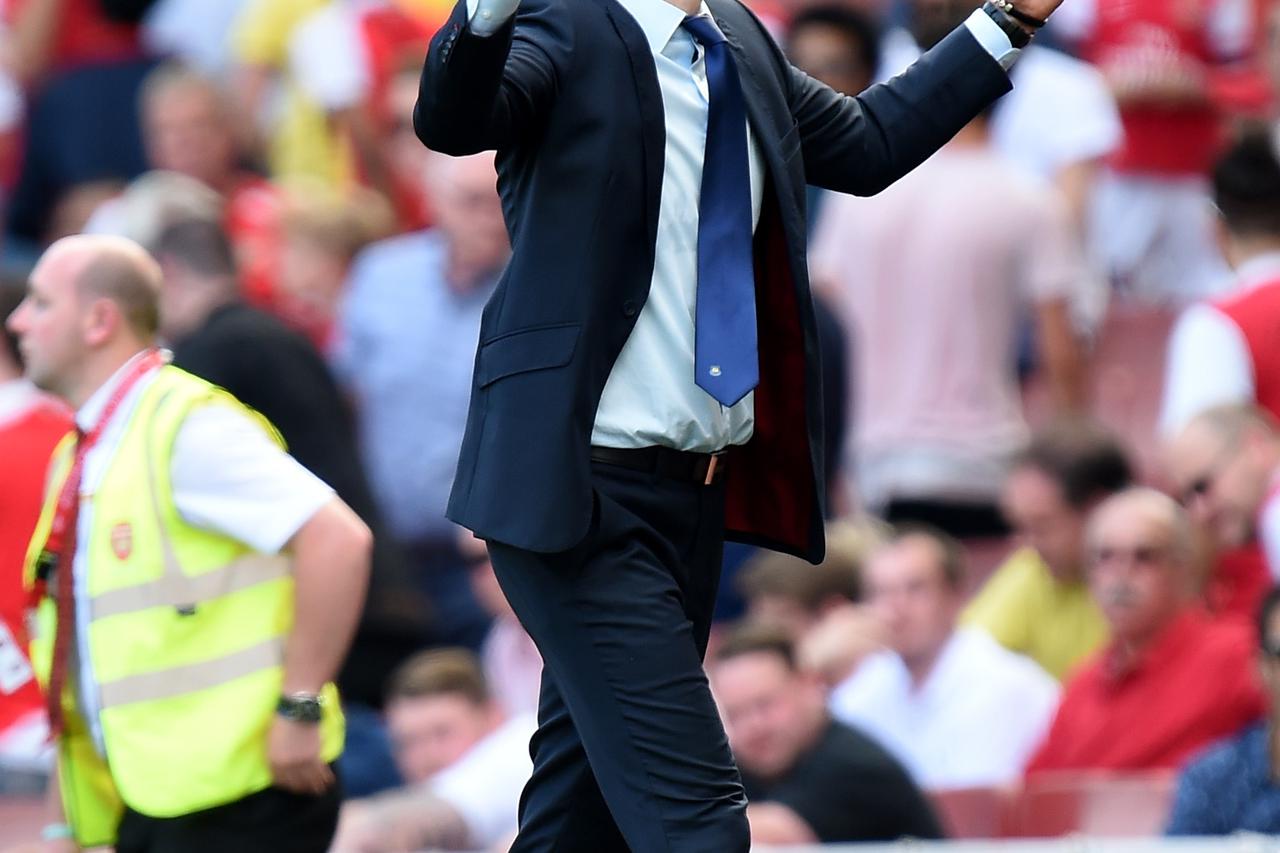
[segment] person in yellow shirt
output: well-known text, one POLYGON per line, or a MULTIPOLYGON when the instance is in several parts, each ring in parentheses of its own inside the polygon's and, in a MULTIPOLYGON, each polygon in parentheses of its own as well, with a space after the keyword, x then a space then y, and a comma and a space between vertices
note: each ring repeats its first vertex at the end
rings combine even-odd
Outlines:
POLYGON ((1106 430, 1090 422, 1072 421, 1054 424, 1034 437, 1026 451, 1016 460, 1002 492, 1002 509, 1023 546, 1009 557, 995 572, 963 613, 961 623, 986 630, 1004 647, 1028 656, 1061 681, 1084 657, 1102 645, 1107 635, 1106 625, 1084 582, 1084 524, 1090 510, 1106 497, 1127 487, 1132 479, 1131 466, 1122 447, 1106 430))
POLYGON ((234 89, 240 96, 245 137, 258 141, 259 131, 256 125, 276 80, 282 80, 283 96, 270 138, 266 140, 268 161, 273 175, 308 175, 330 183, 337 183, 342 173, 342 155, 328 125, 324 109, 306 97, 288 75, 290 41, 295 30, 305 18, 329 4, 330 0, 250 0, 236 22, 231 39, 232 52, 240 69, 234 89))

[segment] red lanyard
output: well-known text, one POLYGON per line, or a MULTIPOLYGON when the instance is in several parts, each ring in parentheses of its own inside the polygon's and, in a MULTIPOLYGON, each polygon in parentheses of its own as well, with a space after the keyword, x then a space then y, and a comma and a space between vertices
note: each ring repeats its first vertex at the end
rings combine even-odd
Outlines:
POLYGON ((77 432, 80 436, 76 445, 73 463, 58 498, 53 522, 40 559, 44 577, 39 578, 39 592, 42 597, 49 571, 61 563, 69 539, 72 535, 71 527, 78 515, 79 494, 85 457, 98 441, 126 396, 146 374, 164 364, 166 360, 159 350, 153 349, 133 361, 112 392, 92 429, 86 434, 77 432))

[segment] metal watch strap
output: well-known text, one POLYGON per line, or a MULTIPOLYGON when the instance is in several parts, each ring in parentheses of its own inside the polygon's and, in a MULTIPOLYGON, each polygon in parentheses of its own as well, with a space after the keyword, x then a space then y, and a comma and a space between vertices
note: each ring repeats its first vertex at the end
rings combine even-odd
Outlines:
POLYGON ((1024 12, 1016 7, 1011 0, 990 0, 996 7, 1017 21, 1036 30, 1041 29, 1047 25, 1047 20, 1038 18, 1024 12))
POLYGON ((312 693, 292 693, 281 696, 277 705, 277 714, 292 721, 304 723, 320 723, 322 716, 322 703, 319 695, 312 693))
POLYGON ((1027 46, 1031 40, 1031 34, 992 0, 986 0, 981 8, 1000 28, 1008 37, 1013 47, 1021 49, 1027 46))

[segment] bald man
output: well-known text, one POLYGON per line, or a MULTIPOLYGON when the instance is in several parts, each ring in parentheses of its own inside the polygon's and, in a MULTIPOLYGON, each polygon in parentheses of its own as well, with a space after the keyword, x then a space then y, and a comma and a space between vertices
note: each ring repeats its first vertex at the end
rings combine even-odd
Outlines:
POLYGON ((341 750, 343 722, 332 680, 349 644, 367 584, 370 532, 332 490, 285 454, 269 425, 227 393, 172 366, 155 344, 161 270, 141 246, 120 238, 76 236, 54 243, 32 271, 26 298, 9 318, 33 381, 75 408, 76 428, 55 453, 44 510, 29 552, 27 579, 40 603, 33 655, 50 698, 51 727, 58 733, 62 815, 41 834, 47 851, 112 844, 119 853, 248 850, 323 852, 333 836, 340 796, 331 766, 341 750))
POLYGON ((1228 404, 1209 409, 1192 418, 1169 443, 1166 450, 1167 466, 1175 483, 1182 502, 1197 523, 1203 524, 1221 546, 1238 547, 1257 541, 1262 547, 1272 578, 1280 579, 1280 440, 1273 417, 1264 410, 1251 404, 1228 404))
POLYGON ((1105 500, 1090 518, 1086 533, 1089 587, 1107 621, 1112 639, 1108 646, 1088 661, 1065 686, 1062 703, 1048 736, 1028 766, 1028 775, 1051 770, 1143 770, 1179 767, 1203 746, 1235 733, 1262 716, 1266 704, 1255 677, 1253 640, 1246 622, 1212 622, 1194 605, 1195 582, 1193 546, 1189 520, 1174 499, 1151 489, 1134 487, 1105 500))

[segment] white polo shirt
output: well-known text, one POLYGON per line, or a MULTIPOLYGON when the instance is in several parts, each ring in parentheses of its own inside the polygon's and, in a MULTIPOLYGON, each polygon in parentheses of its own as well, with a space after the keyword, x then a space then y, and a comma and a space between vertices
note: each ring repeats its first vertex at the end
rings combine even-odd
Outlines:
MULTIPOLYGON (((228 406, 213 405, 195 408, 182 423, 174 443, 170 474, 174 503, 181 517, 192 525, 221 533, 265 554, 279 553, 295 534, 333 495, 334 491, 279 448, 254 420, 228 406)), ((128 391, 84 461, 73 570, 76 602, 76 675, 81 711, 90 727, 99 752, 105 753, 100 723, 96 684, 87 645, 91 609, 87 580, 87 551, 93 525, 94 505, 91 500, 111 462, 141 395, 154 379, 157 371, 151 370, 128 391)), ((86 433, 93 430, 115 388, 142 352, 118 369, 76 412, 76 424, 86 433)))
POLYGON ((1019 778, 1028 759, 1047 733, 1059 703, 1060 685, 1030 659, 1006 650, 981 630, 962 628, 955 631, 922 684, 916 686, 899 656, 886 651, 866 659, 852 675, 833 690, 829 701, 833 716, 866 732, 897 756, 921 787, 932 790, 1008 784, 1019 778))

